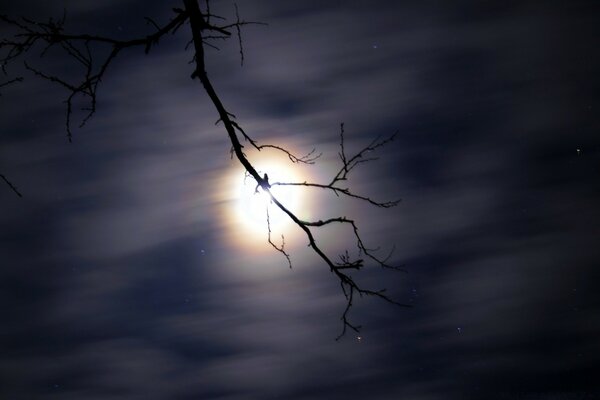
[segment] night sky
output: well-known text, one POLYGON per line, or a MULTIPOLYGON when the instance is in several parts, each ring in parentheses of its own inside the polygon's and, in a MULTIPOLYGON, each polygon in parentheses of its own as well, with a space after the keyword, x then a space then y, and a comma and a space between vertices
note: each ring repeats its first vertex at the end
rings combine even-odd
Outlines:
MULTIPOLYGON (((367 245, 393 251, 392 262, 407 272, 386 271, 371 265, 355 277, 360 284, 371 289, 387 288, 390 297, 414 306, 404 309, 373 298, 357 299, 350 313, 352 321, 363 326, 360 335, 350 331, 337 342, 345 301, 338 282, 294 227, 282 224, 294 267, 269 246, 263 217, 244 210, 236 191, 243 177, 218 116, 199 82, 190 79, 189 24, 164 39, 146 55, 140 47, 123 52, 111 65, 99 89, 97 114, 82 128, 73 129, 73 144, 66 138, 64 98, 69 94, 60 86, 25 73, 20 62, 8 69, 10 76, 25 75, 24 82, 0 88, 0 170, 24 196, 20 198, 0 181, 0 398, 5 399, 515 399, 600 399, 600 136, 600 4, 596 1, 260 1, 240 0, 238 6, 241 18, 269 24, 243 27, 244 66, 236 38, 207 50, 207 72, 227 108, 258 142, 279 144, 301 154, 315 148, 324 154, 314 166, 298 168, 300 179, 326 182, 338 167, 340 123, 344 122, 347 151, 356 151, 376 137, 398 133, 396 140, 376 154, 380 159, 360 166, 347 184, 357 192, 381 200, 403 199, 396 208, 383 210, 308 189, 297 195, 299 213, 308 218, 347 215, 356 218, 367 245)), ((66 30, 129 39, 153 32, 144 16, 165 24, 181 2, 128 0, 29 1, 1 5, 0 13, 44 19, 67 12, 66 30)), ((81 72, 73 61, 52 50, 43 59, 32 53, 26 58, 32 66, 73 79, 81 72)), ((333 255, 354 244, 341 226, 317 236, 333 255)), ((214 0, 210 11, 235 20, 234 3, 214 0)), ((12 31, 0 25, 2 38, 12 31)), ((252 154, 257 163, 268 154, 252 154)), ((75 128, 84 114, 74 114, 75 128)))

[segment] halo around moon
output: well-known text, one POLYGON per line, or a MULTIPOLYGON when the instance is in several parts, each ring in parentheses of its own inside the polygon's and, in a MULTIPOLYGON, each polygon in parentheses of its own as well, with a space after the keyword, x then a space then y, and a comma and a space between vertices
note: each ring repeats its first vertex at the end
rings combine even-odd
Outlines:
MULTIPOLYGON (((302 236, 294 222, 271 201, 269 195, 260 188, 252 177, 245 173, 242 168, 238 167, 229 172, 226 180, 228 200, 225 205, 224 213, 227 219, 228 232, 227 237, 232 239, 237 247, 250 248, 254 251, 273 251, 267 240, 270 225, 272 240, 280 246, 283 234, 287 250, 297 244, 302 236), (269 224, 267 224, 267 209, 268 211, 269 224)), ((270 183, 281 182, 302 182, 310 180, 305 167, 301 165, 291 163, 285 154, 269 155, 261 154, 261 160, 252 163, 261 176, 267 172, 270 183)), ((313 205, 306 188, 300 187, 275 185, 271 187, 271 193, 287 208, 300 218, 304 218, 308 216, 313 205)))

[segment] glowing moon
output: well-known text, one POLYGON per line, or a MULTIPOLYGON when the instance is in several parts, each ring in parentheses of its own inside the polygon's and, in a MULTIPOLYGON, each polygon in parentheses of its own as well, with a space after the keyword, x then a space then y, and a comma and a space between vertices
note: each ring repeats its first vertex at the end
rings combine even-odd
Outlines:
MULTIPOLYGON (((271 231, 278 231, 293 223, 287 215, 280 210, 271 200, 269 195, 260 188, 252 177, 240 173, 233 185, 235 189, 235 211, 238 220, 249 233, 261 235, 263 239, 267 233, 267 208, 268 208, 271 231)), ((302 182, 294 168, 279 161, 269 160, 262 163, 257 163, 256 168, 260 175, 267 173, 269 177, 269 182, 302 182)), ((271 188, 271 193, 287 208, 297 213, 302 209, 303 201, 301 190, 297 188, 276 185, 271 188)))
MULTIPOLYGON (((247 174, 237 160, 232 160, 231 168, 227 173, 226 178, 220 181, 219 189, 214 193, 221 204, 220 210, 224 236, 232 249, 241 251, 247 254, 272 254, 276 257, 280 256, 268 242, 267 207, 268 207, 272 241, 279 246, 285 241, 285 249, 291 251, 306 246, 307 240, 303 231, 271 201, 267 193, 264 193, 253 178, 247 174)), ((250 153, 248 157, 260 176, 267 172, 271 185, 271 193, 289 210, 301 219, 310 220, 314 212, 316 201, 313 191, 301 186, 286 186, 272 185, 277 182, 297 183, 314 180, 312 166, 304 164, 292 163, 286 154, 276 151, 263 151, 259 153, 250 153)))

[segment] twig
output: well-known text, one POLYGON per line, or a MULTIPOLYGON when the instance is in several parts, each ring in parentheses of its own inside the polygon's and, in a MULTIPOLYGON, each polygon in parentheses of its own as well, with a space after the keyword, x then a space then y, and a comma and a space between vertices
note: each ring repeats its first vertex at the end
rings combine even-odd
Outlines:
POLYGON ((281 246, 277 246, 272 240, 272 234, 269 209, 268 204, 266 206, 266 215, 268 234, 268 242, 274 249, 282 254, 286 259, 288 263, 290 269, 292 269, 292 264, 290 255, 286 252, 285 247, 285 238, 283 234, 281 236, 282 242, 281 246))
POLYGON ((24 197, 22 195, 14 185, 2 174, 0 174, 0 178, 2 178, 2 179, 16 195, 20 197, 24 197))

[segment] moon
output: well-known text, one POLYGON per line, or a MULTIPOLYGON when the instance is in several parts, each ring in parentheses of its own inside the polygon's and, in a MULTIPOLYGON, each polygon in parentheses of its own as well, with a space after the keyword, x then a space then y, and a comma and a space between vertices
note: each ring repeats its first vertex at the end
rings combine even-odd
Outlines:
MULTIPOLYGON (((286 251, 295 251, 305 247, 308 243, 304 232, 283 212, 272 202, 268 194, 263 192, 254 179, 248 175, 240 164, 233 160, 224 178, 216 180, 215 200, 220 204, 219 211, 223 237, 229 250, 252 256, 273 254, 279 256, 268 242, 269 225, 271 229, 271 240, 280 247, 284 240, 286 251), (267 224, 267 209, 268 211, 270 224, 267 224)), ((248 154, 248 158, 260 176, 268 173, 271 194, 287 209, 303 220, 313 220, 316 207, 320 201, 314 190, 301 186, 285 186, 275 185, 276 182, 298 183, 319 180, 312 165, 300 163, 292 163, 286 154, 276 151, 261 151, 248 154)))
MULTIPOLYGON (((272 202, 269 194, 262 190, 251 176, 244 173, 237 176, 233 186, 235 190, 235 213, 243 228, 248 234, 266 236, 268 232, 267 217, 268 212, 270 229, 274 232, 280 231, 288 226, 293 225, 293 221, 272 202)), ((256 164, 256 168, 260 175, 268 174, 270 183, 281 182, 300 182, 304 180, 292 166, 287 163, 274 159, 270 159, 256 164)), ((306 204, 302 191, 295 187, 273 185, 270 190, 272 194, 287 208, 295 213, 301 213, 306 204)))

